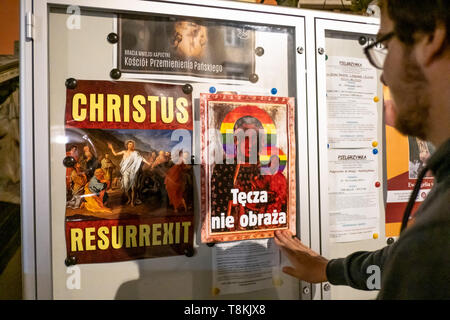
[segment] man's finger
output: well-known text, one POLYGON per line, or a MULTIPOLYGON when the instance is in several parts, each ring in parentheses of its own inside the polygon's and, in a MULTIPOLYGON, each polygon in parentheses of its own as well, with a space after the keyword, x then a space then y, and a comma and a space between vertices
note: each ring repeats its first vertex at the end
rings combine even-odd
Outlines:
POLYGON ((274 240, 275 244, 280 247, 283 247, 284 245, 283 241, 282 243, 275 235, 274 240))
POLYGON ((287 241, 292 244, 292 247, 296 249, 302 250, 309 250, 309 247, 308 247, 302 243, 300 239, 293 235, 289 232, 287 232, 284 234, 286 241, 287 241))
POLYGON ((289 275, 297 278, 301 280, 303 280, 299 278, 295 269, 291 267, 287 266, 285 267, 284 268, 283 266, 282 271, 285 273, 289 275))
POLYGON ((299 255, 297 250, 297 252, 286 247, 280 247, 280 248, 282 252, 288 259, 291 263, 293 265, 298 265, 300 262, 300 264, 304 261, 302 255, 299 255))
POLYGON ((299 241, 296 237, 294 240, 292 233, 288 231, 281 231, 275 234, 275 235, 278 240, 285 246, 290 248, 292 250, 304 250, 304 248, 303 247, 298 245, 298 241, 299 241))
POLYGON ((281 233, 277 232, 275 232, 274 236, 274 240, 277 245, 282 246, 286 246, 286 238, 281 235, 281 233))
POLYGON ((292 239, 294 240, 294 242, 298 245, 305 249, 309 249, 309 247, 302 243, 301 240, 296 237, 292 239))
POLYGON ((294 242, 293 242, 288 238, 284 236, 278 236, 278 237, 274 239, 276 239, 276 244, 278 244, 280 246, 291 249, 291 250, 295 250, 296 248, 296 246, 294 242))
POLYGON ((289 260, 295 256, 295 252, 292 250, 284 246, 280 246, 280 249, 284 255, 285 254, 288 258, 289 260))
POLYGON ((282 242, 286 244, 289 243, 289 240, 292 240, 292 233, 291 233, 288 231, 276 231, 275 233, 275 237, 279 239, 282 242))

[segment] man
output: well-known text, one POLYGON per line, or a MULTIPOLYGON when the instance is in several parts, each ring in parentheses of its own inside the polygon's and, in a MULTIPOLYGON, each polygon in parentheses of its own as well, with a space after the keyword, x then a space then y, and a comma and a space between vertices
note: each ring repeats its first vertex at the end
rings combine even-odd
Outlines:
POLYGON ((105 153, 104 157, 101 161, 101 167, 105 173, 105 178, 108 182, 109 180, 109 188, 112 188, 113 170, 115 166, 111 160, 109 156, 109 153, 105 153))
POLYGON ((71 183, 71 191, 72 197, 67 203, 67 207, 74 209, 80 208, 82 201, 82 196, 84 193, 84 188, 87 182, 87 178, 84 172, 82 172, 80 163, 76 162, 74 166, 74 170, 72 170, 70 179, 71 183))
POLYGON ((205 51, 206 45, 208 41, 208 32, 207 27, 192 21, 185 21, 183 20, 175 22, 174 27, 174 32, 172 36, 172 40, 173 50, 175 54, 185 58, 187 57, 199 59, 205 55, 205 51))
POLYGON ((186 192, 186 187, 188 183, 188 175, 190 175, 190 166, 186 165, 183 160, 183 150, 180 150, 176 164, 169 168, 166 174, 164 181, 168 195, 170 203, 174 207, 174 212, 178 212, 178 207, 183 206, 186 213, 188 209, 185 198, 186 192))
POLYGON ((89 145, 85 145, 83 148, 83 153, 80 160, 81 167, 82 169, 85 173, 88 180, 89 180, 94 176, 94 172, 98 167, 99 169, 100 165, 96 157, 92 152, 89 145))
MULTIPOLYGON (((66 152, 66 156, 68 156, 73 157, 75 161, 78 161, 78 148, 76 145, 72 145, 70 148, 70 150, 66 152)), ((71 181, 72 171, 75 169, 72 167, 67 167, 66 170, 66 182, 67 190, 70 190, 71 188, 71 181)))
POLYGON ((121 151, 116 153, 111 143, 107 143, 109 149, 110 149, 114 156, 122 156, 122 159, 120 163, 120 172, 122 176, 122 187, 127 196, 128 200, 126 204, 133 206, 140 203, 135 200, 136 190, 135 191, 138 172, 143 161, 148 165, 150 164, 135 150, 135 142, 132 140, 127 140, 125 143, 126 150, 121 151))
POLYGON ((96 213, 112 213, 112 210, 106 206, 109 197, 106 191, 108 187, 109 182, 105 179, 103 169, 99 168, 94 171, 94 176, 90 180, 85 186, 85 196, 84 198, 86 202, 84 206, 87 210, 96 213))
POLYGON ((305 246, 297 239, 287 232, 277 232, 275 241, 289 258, 294 266, 284 268, 285 272, 300 279, 314 283, 329 281, 333 285, 348 285, 354 288, 368 290, 367 279, 372 275, 367 268, 374 265, 381 269, 381 289, 378 295, 378 299, 450 299, 450 125, 450 19, 449 0, 434 1, 410 0, 385 0, 380 2, 381 10, 381 19, 378 39, 386 48, 386 58, 376 61, 368 48, 366 51, 372 63, 379 68, 383 68, 382 82, 390 88, 395 104, 395 127, 404 134, 414 136, 432 143, 436 148, 435 153, 428 159, 426 169, 420 174, 410 201, 405 212, 401 234, 397 242, 380 250, 372 252, 356 252, 345 258, 328 260, 305 246), (406 228, 409 215, 423 177, 428 169, 435 175, 435 185, 416 213, 415 223, 406 228))
POLYGON ((152 163, 151 166, 152 169, 154 169, 160 165, 165 163, 166 162, 167 162, 166 154, 164 150, 160 150, 157 157, 155 159, 152 163))
MULTIPOLYGON (((416 137, 408 136, 409 154, 409 179, 417 179, 418 175, 426 165, 428 159, 434 151, 434 147, 428 142, 422 140, 416 137)), ((427 176, 430 177, 432 173, 428 172, 427 176)))
POLYGON ((155 151, 153 151, 150 156, 148 160, 149 166, 151 170, 151 166, 155 160, 156 160, 157 156, 155 151))
POLYGON ((160 150, 156 158, 151 165, 152 177, 158 186, 160 195, 160 207, 163 208, 168 207, 168 200, 169 202, 168 194, 165 183, 166 174, 170 167, 166 156, 166 152, 164 150, 160 150))

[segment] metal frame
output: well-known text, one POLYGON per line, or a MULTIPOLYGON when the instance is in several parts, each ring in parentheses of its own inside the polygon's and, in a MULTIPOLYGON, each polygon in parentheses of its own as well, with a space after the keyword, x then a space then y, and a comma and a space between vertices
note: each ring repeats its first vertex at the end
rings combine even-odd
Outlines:
POLYGON ((22 290, 24 299, 36 299, 36 284, 35 239, 35 225, 34 208, 35 204, 34 187, 34 163, 33 159, 34 151, 33 114, 32 108, 33 102, 33 41, 28 37, 25 25, 27 12, 32 12, 32 1, 29 0, 20 2, 20 14, 21 18, 20 37, 20 110, 20 127, 21 141, 20 145, 21 153, 21 215, 22 271, 22 290))
MULTIPOLYGON (((94 10, 107 11, 170 13, 175 11, 182 12, 184 16, 200 16, 208 18, 259 23, 265 22, 296 27, 296 48, 303 48, 303 52, 296 55, 297 89, 297 106, 306 106, 306 114, 297 112, 298 127, 297 144, 305 147, 306 152, 299 148, 298 161, 300 172, 298 177, 301 211, 310 213, 299 218, 297 225, 302 242, 323 254, 327 250, 321 250, 324 234, 320 237, 320 227, 325 221, 316 214, 319 210, 325 212, 319 192, 323 177, 319 178, 319 172, 323 170, 323 147, 320 133, 324 129, 321 117, 323 98, 318 94, 321 88, 320 79, 315 75, 324 69, 316 68, 316 39, 314 32, 317 18, 355 22, 362 24, 378 25, 378 19, 358 16, 229 1, 200 0, 193 3, 187 0, 145 1, 99 0, 94 2, 89 0, 21 0, 21 7, 21 122, 22 200, 22 254, 24 281, 23 290, 25 299, 53 299, 51 219, 50 168, 49 102, 48 63, 48 6, 65 6, 76 5, 94 10), (34 21, 29 31, 24 27, 30 14, 34 21), (300 198, 300 194, 308 194, 307 198, 300 198)), ((305 299, 316 299, 327 298, 321 292, 321 285, 300 284, 300 296, 305 299)))
MULTIPOLYGON (((378 30, 378 25, 363 25, 357 22, 339 21, 332 21, 321 19, 315 19, 316 31, 316 68, 317 90, 317 96, 318 152, 318 158, 319 174, 319 217, 320 233, 320 250, 321 254, 326 256, 329 252, 328 243, 329 228, 328 209, 328 184, 327 129, 326 81, 326 76, 325 55, 326 51, 325 40, 325 30, 333 30, 345 32, 354 32, 370 34, 376 34, 378 30), (324 53, 318 55, 318 49, 325 49, 324 53), (321 188, 320 186, 326 186, 321 188)), ((321 287, 323 299, 331 299, 330 285, 324 282, 321 287)))

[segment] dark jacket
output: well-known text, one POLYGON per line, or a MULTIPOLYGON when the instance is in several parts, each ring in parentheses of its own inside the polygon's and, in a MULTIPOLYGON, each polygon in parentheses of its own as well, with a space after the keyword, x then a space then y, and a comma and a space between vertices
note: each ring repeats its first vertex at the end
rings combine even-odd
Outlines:
POLYGON ((435 184, 425 200, 418 209, 414 224, 406 229, 394 244, 373 252, 356 252, 344 258, 330 260, 327 266, 327 277, 329 282, 334 285, 347 285, 357 289, 368 290, 367 281, 374 273, 368 271, 368 266, 377 265, 381 271, 381 289, 378 295, 377 299, 450 299, 450 138, 434 153, 428 161, 427 166, 433 173, 435 180, 435 184))

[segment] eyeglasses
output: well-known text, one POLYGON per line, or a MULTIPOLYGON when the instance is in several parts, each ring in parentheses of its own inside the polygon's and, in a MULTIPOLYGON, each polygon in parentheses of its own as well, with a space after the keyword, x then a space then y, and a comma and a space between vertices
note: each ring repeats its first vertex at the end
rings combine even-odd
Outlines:
POLYGON ((391 38, 395 35, 395 31, 392 31, 379 38, 377 41, 364 48, 364 52, 369 61, 375 68, 379 69, 383 69, 385 59, 388 52, 387 48, 383 45, 383 43, 391 38))

